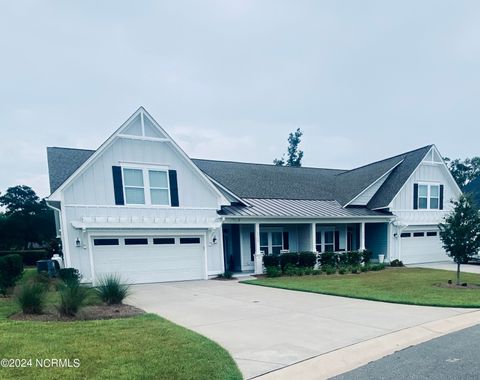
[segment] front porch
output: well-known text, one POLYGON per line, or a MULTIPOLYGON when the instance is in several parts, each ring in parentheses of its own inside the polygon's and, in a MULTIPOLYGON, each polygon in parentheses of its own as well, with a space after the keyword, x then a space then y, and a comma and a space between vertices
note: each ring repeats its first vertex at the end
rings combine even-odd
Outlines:
POLYGON ((284 252, 296 252, 307 251, 320 253, 329 251, 342 252, 367 249, 373 252, 373 259, 377 259, 379 254, 383 254, 388 260, 389 242, 389 223, 384 221, 367 222, 363 221, 336 223, 315 222, 305 223, 279 223, 265 222, 250 223, 240 222, 223 224, 222 230, 225 270, 240 273, 247 272, 258 273, 260 269, 255 270, 255 254, 280 254, 284 252))

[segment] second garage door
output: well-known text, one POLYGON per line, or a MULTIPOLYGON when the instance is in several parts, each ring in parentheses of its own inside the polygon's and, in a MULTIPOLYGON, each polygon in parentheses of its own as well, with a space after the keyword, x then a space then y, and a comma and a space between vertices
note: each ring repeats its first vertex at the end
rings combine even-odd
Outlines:
POLYGON ((442 246, 437 229, 427 229, 425 230, 406 230, 401 235, 401 259, 404 264, 410 264, 444 261, 449 260, 442 246))
POLYGON ((111 273, 119 274, 126 283, 143 283, 205 279, 205 261, 203 236, 181 236, 127 236, 123 237, 113 236, 92 238, 94 269, 96 278, 111 273))

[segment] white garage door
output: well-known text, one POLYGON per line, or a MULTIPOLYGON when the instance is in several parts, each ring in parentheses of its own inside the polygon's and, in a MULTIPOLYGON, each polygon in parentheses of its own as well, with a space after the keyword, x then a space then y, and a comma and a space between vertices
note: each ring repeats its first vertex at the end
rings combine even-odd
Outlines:
POLYGON ((111 273, 119 274, 126 283, 144 283, 201 279, 205 278, 205 264, 203 236, 191 236, 132 236, 120 237, 116 236, 108 237, 92 237, 94 268, 96 277, 111 273))
POLYGON ((427 229, 425 230, 407 230, 402 233, 400 238, 401 240, 401 259, 404 264, 425 263, 430 262, 445 261, 449 259, 442 246, 437 229, 427 229))

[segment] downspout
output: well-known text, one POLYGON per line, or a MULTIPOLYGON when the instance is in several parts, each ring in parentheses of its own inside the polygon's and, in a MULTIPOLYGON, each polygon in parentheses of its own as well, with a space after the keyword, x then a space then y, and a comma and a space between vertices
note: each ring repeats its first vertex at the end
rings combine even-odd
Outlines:
POLYGON ((64 263, 65 267, 68 267, 69 262, 68 264, 67 255, 65 250, 66 248, 65 241, 65 237, 64 233, 66 233, 66 231, 64 231, 63 224, 62 212, 61 208, 56 207, 50 204, 48 200, 46 200, 46 203, 48 207, 58 212, 59 221, 60 227, 60 232, 62 244, 62 250, 64 263))

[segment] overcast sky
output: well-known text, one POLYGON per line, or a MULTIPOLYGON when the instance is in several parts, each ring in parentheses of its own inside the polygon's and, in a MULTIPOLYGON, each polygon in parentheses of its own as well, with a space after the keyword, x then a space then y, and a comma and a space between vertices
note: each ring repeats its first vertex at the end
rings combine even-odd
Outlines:
POLYGON ((285 151, 287 134, 299 126, 304 132, 304 166, 349 168, 435 142, 443 155, 457 157, 480 155, 480 3, 476 1, 263 1, 69 1, 0 1, 0 191, 17 184, 30 184, 42 197, 49 194, 46 155, 46 146, 65 146, 95 149, 132 113, 142 104, 191 157, 269 163, 285 151))

